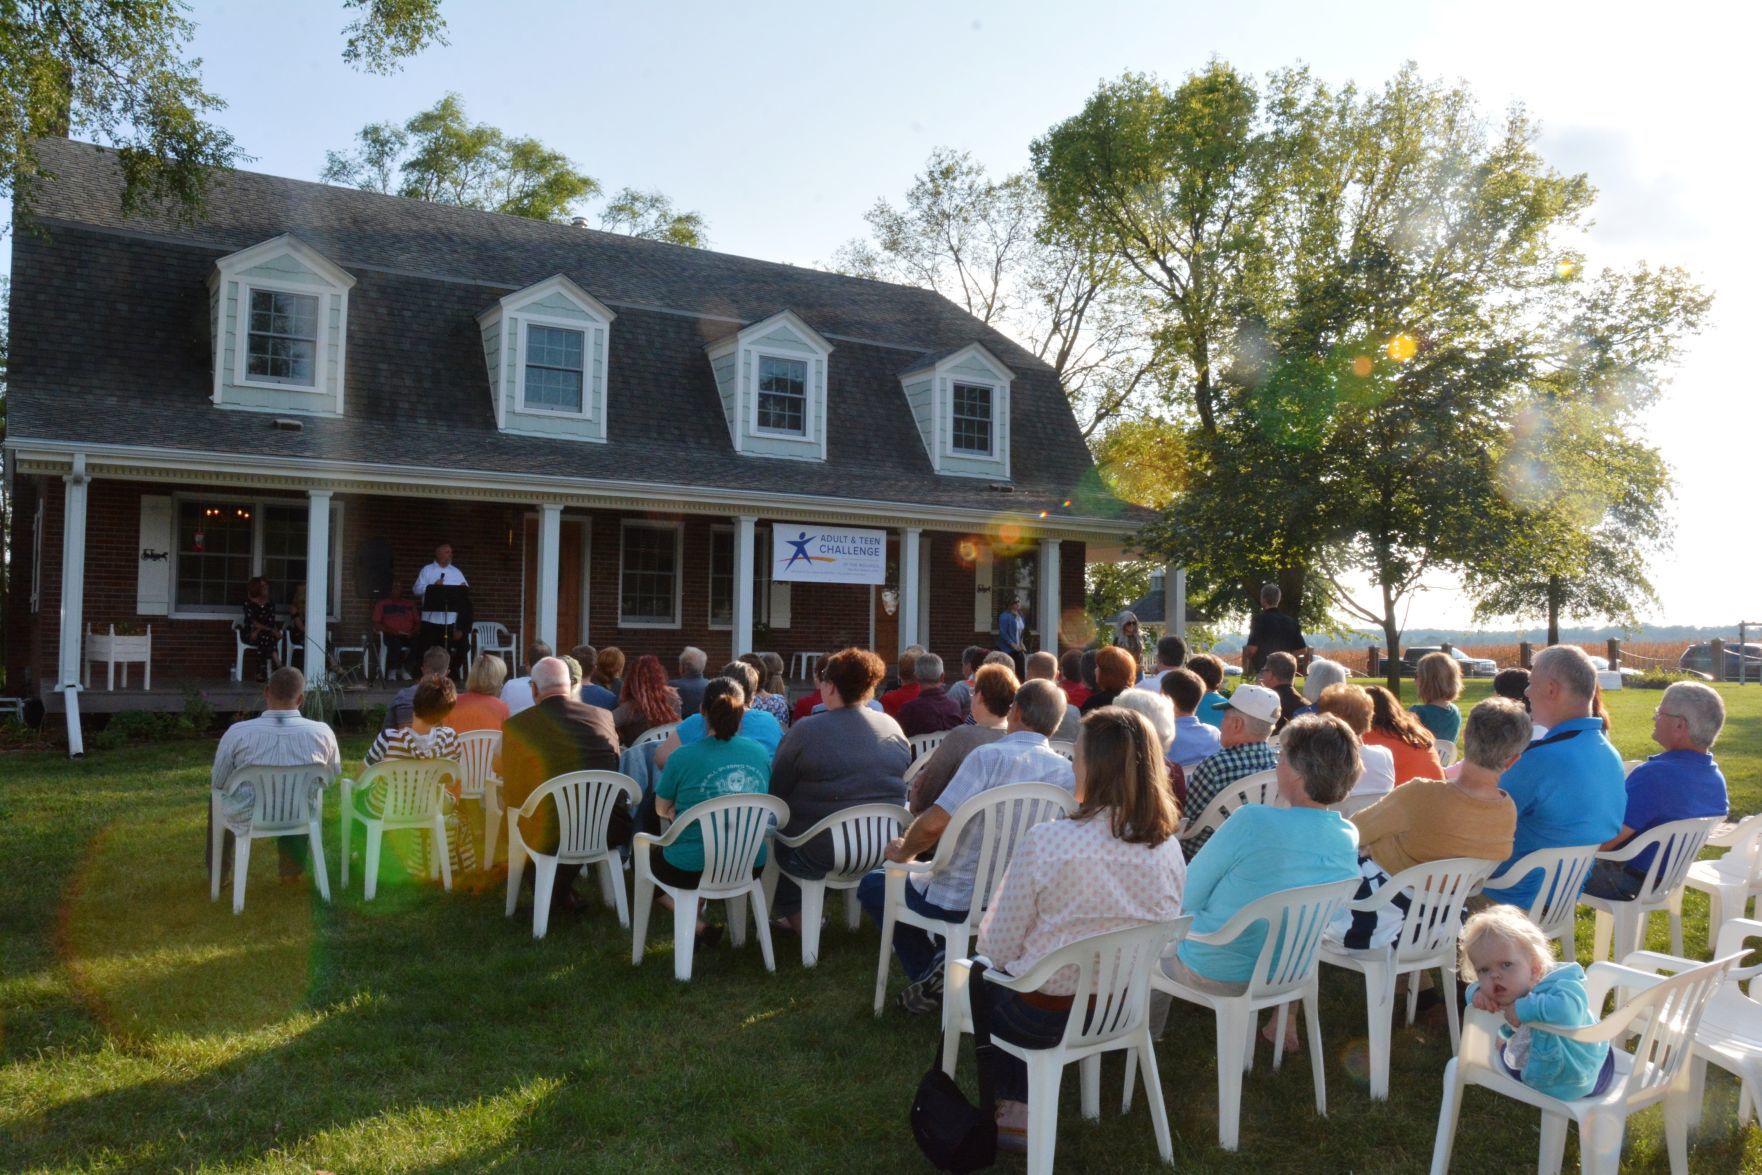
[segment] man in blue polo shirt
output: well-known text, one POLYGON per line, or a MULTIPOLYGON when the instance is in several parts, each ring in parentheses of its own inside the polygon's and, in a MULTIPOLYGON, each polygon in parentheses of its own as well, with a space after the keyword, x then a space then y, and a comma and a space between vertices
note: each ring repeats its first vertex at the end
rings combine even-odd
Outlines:
MULTIPOLYGON (((1547 736, 1532 743, 1500 779, 1500 787, 1511 796, 1519 812, 1512 855, 1505 865, 1537 849, 1604 844, 1620 832, 1626 805, 1623 764, 1619 753, 1605 737, 1601 720, 1591 713, 1597 673, 1588 656, 1577 647, 1560 645, 1545 649, 1535 657, 1527 692, 1534 723, 1548 728, 1547 736)), ((1509 889, 1483 891, 1490 901, 1528 907, 1539 889, 1542 874, 1533 872, 1509 889)))
MULTIPOLYGON (((1655 713, 1652 737, 1664 750, 1633 769, 1626 779, 1626 809, 1619 835, 1602 845, 1605 851, 1616 849, 1638 835, 1668 822, 1700 817, 1723 816, 1729 811, 1725 779, 1710 752, 1725 719, 1723 700, 1715 690, 1698 682, 1678 682, 1666 690, 1655 713)), ((1627 862, 1596 861, 1585 887, 1587 893, 1614 900, 1632 900, 1639 891, 1657 848, 1651 848, 1627 862)))

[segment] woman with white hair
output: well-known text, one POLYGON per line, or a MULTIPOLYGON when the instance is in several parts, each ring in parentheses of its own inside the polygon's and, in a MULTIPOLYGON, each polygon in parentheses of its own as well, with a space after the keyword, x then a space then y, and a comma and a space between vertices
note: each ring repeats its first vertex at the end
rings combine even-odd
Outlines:
POLYGON ((1144 717, 1158 738, 1173 794, 1178 802, 1185 803, 1186 787, 1184 769, 1171 757, 1177 734, 1176 716, 1172 700, 1161 692, 1142 688, 1133 688, 1121 692, 1112 704, 1132 711, 1144 717))
POLYGON ((1295 711, 1292 717, 1318 712, 1317 705, 1323 691, 1330 686, 1346 682, 1350 676, 1350 670, 1341 663, 1318 657, 1311 660, 1305 675, 1305 684, 1301 694, 1308 704, 1295 711))

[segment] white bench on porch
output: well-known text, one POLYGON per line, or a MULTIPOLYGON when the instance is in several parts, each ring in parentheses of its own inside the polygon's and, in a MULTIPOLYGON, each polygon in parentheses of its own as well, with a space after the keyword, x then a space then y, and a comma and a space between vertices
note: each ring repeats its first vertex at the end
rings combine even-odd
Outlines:
POLYGON ((128 664, 140 664, 143 668, 143 689, 151 690, 151 625, 147 626, 144 634, 116 634, 114 623, 109 625, 107 631, 94 633, 89 622, 86 627, 84 655, 82 662, 82 685, 89 689, 91 665, 92 661, 104 661, 107 667, 107 689, 114 690, 116 686, 116 668, 121 664, 123 671, 123 688, 128 689, 128 664))

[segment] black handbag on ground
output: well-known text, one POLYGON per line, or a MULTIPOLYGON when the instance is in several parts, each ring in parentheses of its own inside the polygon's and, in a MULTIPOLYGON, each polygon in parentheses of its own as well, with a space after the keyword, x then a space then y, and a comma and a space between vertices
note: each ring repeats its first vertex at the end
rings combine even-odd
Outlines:
POLYGON ((984 976, 987 969, 983 962, 973 963, 969 985, 979 1082, 979 1104, 975 1107, 940 1065, 941 1043, 939 1036, 936 1062, 921 1080, 910 1111, 912 1131, 921 1150, 937 1169, 961 1174, 992 1167, 996 1156, 996 1104, 991 1072, 993 1048, 990 1035, 991 997, 984 976))

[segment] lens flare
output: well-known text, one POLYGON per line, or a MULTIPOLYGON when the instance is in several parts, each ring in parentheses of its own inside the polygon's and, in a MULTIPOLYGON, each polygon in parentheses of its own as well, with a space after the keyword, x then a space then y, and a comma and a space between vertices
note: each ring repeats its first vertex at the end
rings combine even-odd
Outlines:
POLYGON ((1395 362, 1402 363, 1409 361, 1417 354, 1418 342, 1414 336, 1405 332, 1401 332, 1392 337, 1388 342, 1385 349, 1389 358, 1395 362))
POLYGON ((1022 532, 1020 525, 1013 522, 1004 522, 998 527, 997 536, 1000 543, 1005 546, 1015 546, 1021 542, 1022 532))
POLYGON ((1556 264, 1556 275, 1559 280, 1564 281, 1570 280, 1576 276, 1578 271, 1578 266, 1573 260, 1565 259, 1556 264))
POLYGON ((1368 1086, 1370 1071, 1368 1042, 1361 1038, 1349 1040, 1343 1049, 1340 1060, 1342 1068, 1353 1081, 1361 1085, 1368 1086))
POLYGON ((1368 378, 1373 372, 1373 363, 1369 356, 1361 355, 1352 359, 1351 368, 1354 375, 1360 378, 1368 378))

